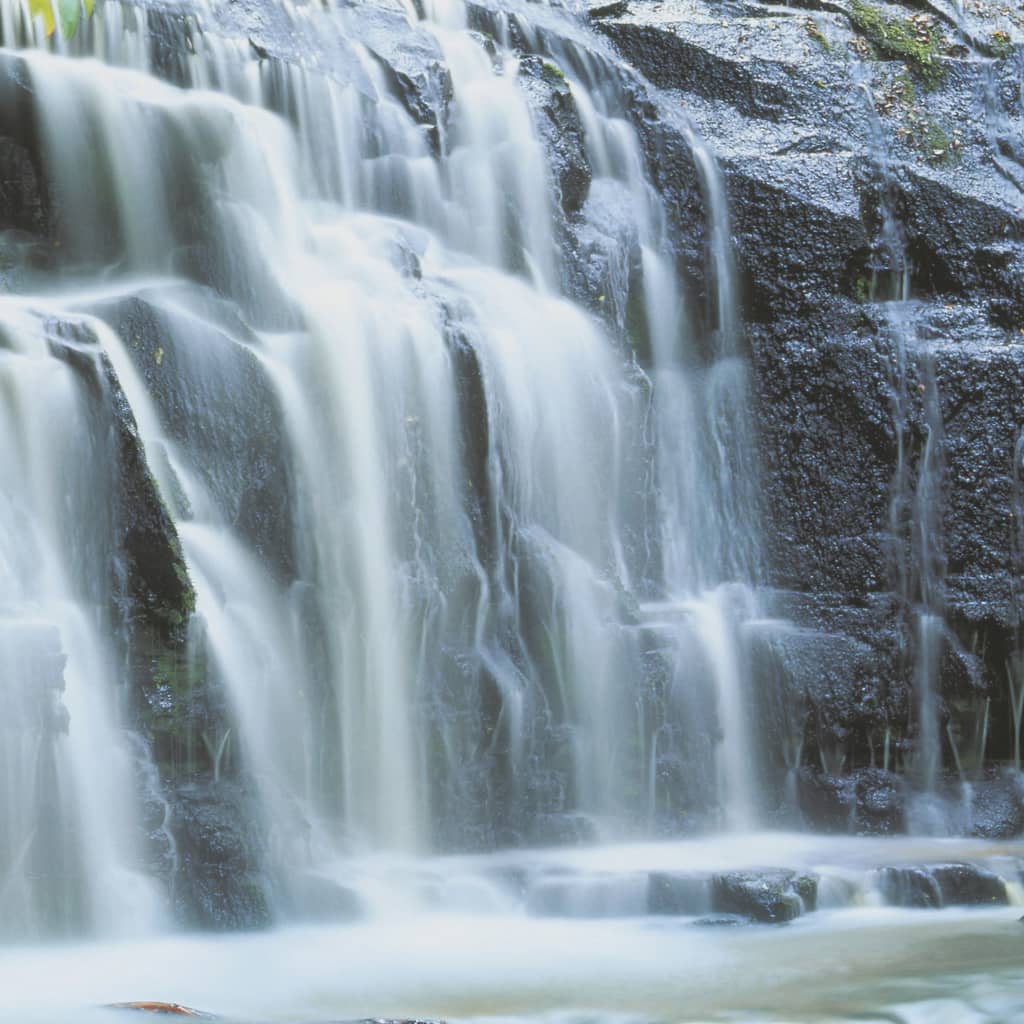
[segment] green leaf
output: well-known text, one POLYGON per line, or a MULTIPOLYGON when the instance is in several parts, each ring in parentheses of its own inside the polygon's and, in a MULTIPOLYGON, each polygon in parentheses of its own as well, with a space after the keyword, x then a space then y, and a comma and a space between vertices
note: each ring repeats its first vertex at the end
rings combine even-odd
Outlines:
POLYGON ((53 10, 50 0, 29 0, 29 10, 32 18, 42 17, 45 31, 47 36, 51 35, 55 32, 56 24, 53 10))
POLYGON ((66 39, 72 38, 78 28, 81 16, 81 0, 57 0, 59 10, 62 33, 66 39))
POLYGON ((93 12, 95 4, 95 0, 83 0, 83 4, 85 12, 87 17, 91 16, 93 12))

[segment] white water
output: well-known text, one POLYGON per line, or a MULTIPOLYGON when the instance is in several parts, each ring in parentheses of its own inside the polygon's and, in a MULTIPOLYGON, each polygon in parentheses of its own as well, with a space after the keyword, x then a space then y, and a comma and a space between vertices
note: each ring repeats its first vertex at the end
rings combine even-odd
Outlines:
POLYGON ((386 1016, 502 1021, 802 1021, 996 1022, 1014 1020, 1024 1007, 1020 906, 983 910, 902 911, 879 906, 872 872, 879 863, 914 863, 929 855, 959 859, 1004 857, 1021 849, 993 844, 760 834, 755 847, 766 858, 789 857, 796 866, 813 867, 829 880, 820 911, 785 928, 715 928, 695 924, 692 918, 639 917, 629 903, 630 877, 647 870, 735 869, 757 863, 751 837, 692 843, 654 844, 577 852, 528 852, 501 857, 425 860, 390 866, 379 856, 366 865, 383 889, 412 881, 435 896, 435 904, 350 926, 295 927, 254 935, 217 938, 183 937, 11 951, 0 960, 0 1019, 13 1021, 120 1020, 123 1014, 99 1010, 101 1004, 133 998, 177 1001, 242 1021, 334 1020, 386 1016), (527 872, 537 892, 544 879, 565 880, 568 868, 580 882, 582 916, 543 917, 525 911, 513 894, 516 864, 527 872), (598 884, 618 884, 617 913, 595 912, 598 884))
POLYGON ((86 930, 105 935, 152 928, 159 918, 156 890, 136 872, 139 840, 133 833, 132 753, 119 730, 120 693, 110 634, 109 547, 116 511, 107 504, 108 488, 98 485, 108 472, 109 445, 90 411, 88 384, 70 366, 52 356, 53 346, 61 344, 42 318, 6 300, 0 306, 3 340, 0 352, 0 423, 7 441, 0 456, 0 622, 4 692, 0 857, 0 932, 5 936, 51 936, 86 930))

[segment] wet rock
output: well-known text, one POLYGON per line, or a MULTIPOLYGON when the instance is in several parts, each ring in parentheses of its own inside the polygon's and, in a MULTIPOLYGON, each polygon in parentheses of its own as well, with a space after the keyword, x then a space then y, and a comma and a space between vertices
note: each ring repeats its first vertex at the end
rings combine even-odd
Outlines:
POLYGON ((269 924, 270 916, 267 882, 260 868, 262 845, 258 832, 258 810, 250 793, 238 781, 182 784, 173 794, 173 828, 177 850, 177 870, 173 887, 175 910, 180 920, 193 927, 222 931, 261 927, 269 924))
POLYGON ((393 93, 402 103, 412 118, 425 128, 435 153, 440 151, 442 135, 446 129, 453 92, 451 76, 434 39, 428 32, 418 29, 410 31, 404 12, 378 10, 366 18, 361 35, 369 51, 380 63, 393 93))
POLYGON ((31 235, 41 236, 46 233, 46 210, 38 171, 27 149, 13 139, 0 137, 0 227, 5 230, 11 229, 31 235))
POLYGON ((597 918, 636 916, 647 911, 647 877, 641 874, 575 875, 558 875, 533 880, 528 887, 526 903, 528 912, 537 916, 552 917, 597 918))
POLYGON ((932 869, 932 874, 939 887, 944 905, 953 906, 1005 905, 1009 902, 1005 884, 997 875, 984 869, 968 864, 941 865, 932 869))
POLYGON ((1008 775, 972 783, 971 820, 971 835, 987 839, 1007 839, 1016 837, 1024 833, 1024 794, 1019 778, 1008 775))
POLYGON ((106 321, 122 338, 157 407, 163 428, 170 440, 188 452, 225 520, 235 525, 264 562, 275 566, 282 580, 295 577, 293 538, 290 526, 291 483, 282 446, 285 433, 283 415, 273 387, 253 350, 257 343, 251 331, 212 293, 199 288, 147 293, 98 304, 89 310, 106 321))
POLYGON ((798 786, 799 805, 807 823, 817 829, 833 832, 849 832, 859 834, 892 834, 903 830, 906 816, 906 785, 898 775, 877 769, 858 769, 848 774, 820 772, 804 769, 800 774, 798 786))
POLYGON ((943 904, 943 898, 938 882, 926 868, 908 867, 906 868, 884 868, 880 875, 880 886, 883 898, 888 905, 912 908, 940 908, 943 904))
POLYGON ((604 0, 592 0, 588 5, 587 13, 589 17, 596 20, 602 18, 617 17, 627 13, 629 8, 629 4, 628 0, 612 0, 612 2, 604 2, 604 0))
POLYGON ((884 900, 891 905, 914 908, 939 908, 947 906, 968 906, 1005 905, 1009 901, 1004 881, 990 871, 968 864, 950 864, 952 865, 892 867, 883 869, 880 874, 880 885, 884 900))
POLYGON ((591 169, 585 146, 583 126, 565 75, 557 66, 536 56, 529 56, 520 61, 519 79, 532 108, 536 125, 545 147, 550 171, 557 185, 562 210, 568 215, 578 212, 585 201, 591 183, 591 169))
POLYGON ((94 436, 110 440, 110 479, 105 482, 115 499, 114 521, 113 586, 117 621, 130 627, 143 622, 168 641, 180 635, 194 607, 195 597, 184 561, 177 531, 153 477, 135 418, 110 362, 89 326, 81 321, 53 321, 49 326, 53 354, 73 367, 85 383, 92 400, 91 413, 96 422, 94 436))
POLYGON ((816 893, 816 882, 812 877, 800 875, 790 869, 716 874, 712 880, 712 907, 717 912, 740 915, 761 923, 784 923, 794 919, 813 907, 816 893))
MULTIPOLYGON (((900 444, 893 424, 895 368, 906 359, 904 453, 914 482, 929 431, 922 396, 934 377, 945 431, 940 488, 946 609, 940 679, 944 716, 992 694, 993 714, 1002 715, 1003 661, 1019 626, 1024 570, 1013 535, 1020 501, 1015 471, 1024 348, 1020 336, 1024 215, 1020 153, 1007 140, 1024 126, 1024 108, 1009 49, 993 63, 984 25, 959 50, 939 31, 938 73, 925 84, 913 62, 873 50, 843 4, 808 3, 803 10, 758 4, 636 0, 598 23, 620 53, 659 87, 636 117, 654 176, 677 231, 680 261, 701 297, 702 212, 687 142, 688 123, 712 141, 724 172, 742 287, 745 330, 754 364, 771 583, 792 596, 782 611, 801 633, 802 652, 773 659, 774 682, 784 693, 763 711, 809 766, 797 783, 805 819, 838 830, 885 833, 904 827, 901 787, 859 774, 872 766, 900 767, 914 739, 906 730, 915 654, 912 618, 895 593, 897 560, 914 565, 909 530, 891 535, 892 488, 900 444), (897 340, 876 298, 892 293, 890 257, 881 241, 883 196, 903 227, 916 305, 907 338, 897 340), (976 97, 991 94, 994 120, 982 116, 976 97)), ((792 773, 792 751, 774 750, 771 784, 779 794, 792 773)), ((994 831, 1015 827, 1006 799, 992 822, 994 831)), ((885 16, 899 19, 915 11, 893 4, 885 16)), ((989 757, 1007 753, 990 743, 989 757)))
POLYGON ((219 1019, 211 1015, 175 1003, 144 1001, 127 1002, 110 1004, 105 1008, 120 1010, 142 1012, 161 1015, 182 1016, 206 1020, 214 1020, 219 1019))
POLYGON ((0 232, 4 232, 1 251, 9 260, 13 245, 18 241, 32 240, 35 262, 44 266, 52 258, 55 203, 45 173, 45 157, 33 110, 34 98, 31 83, 23 62, 14 55, 8 54, 0 58, 0 232))

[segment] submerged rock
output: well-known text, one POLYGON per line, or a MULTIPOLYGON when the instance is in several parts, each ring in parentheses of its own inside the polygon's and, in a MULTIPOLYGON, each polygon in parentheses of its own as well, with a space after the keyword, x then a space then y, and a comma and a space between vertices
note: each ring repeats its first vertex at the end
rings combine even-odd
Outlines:
POLYGON ((659 915, 699 915, 706 914, 712 910, 713 898, 712 879, 708 876, 680 874, 661 872, 651 872, 648 881, 647 906, 648 913, 659 915))

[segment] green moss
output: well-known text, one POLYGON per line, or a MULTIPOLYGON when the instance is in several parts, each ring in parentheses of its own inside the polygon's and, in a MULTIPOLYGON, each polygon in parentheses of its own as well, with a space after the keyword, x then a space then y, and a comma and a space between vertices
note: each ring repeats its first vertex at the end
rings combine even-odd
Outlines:
POLYGON ((907 72, 902 72, 894 79, 892 92, 895 98, 904 106, 909 108, 913 106, 917 98, 916 87, 912 78, 907 72))
POLYGON ((857 301, 863 303, 869 301, 871 296, 871 282, 866 276, 859 276, 856 280, 854 286, 854 295, 857 301))
POLYGON ((953 141, 943 127, 934 121, 928 119, 919 124, 916 139, 918 147, 928 162, 937 165, 948 165, 954 163, 957 159, 956 147, 953 141))
POLYGON ((887 59, 902 60, 913 74, 928 88, 938 85, 946 73, 938 60, 943 44, 943 36, 937 27, 922 20, 888 18, 877 6, 862 0, 853 0, 850 13, 851 22, 856 31, 870 43, 878 56, 887 59))
POLYGON ((545 60, 542 65, 543 74, 546 79, 560 85, 566 85, 566 77, 563 71, 555 65, 545 60))
POLYGON ((195 609, 195 593, 185 563, 181 558, 180 545, 178 551, 179 557, 174 563, 173 570, 184 591, 183 596, 182 613, 191 614, 195 609))

